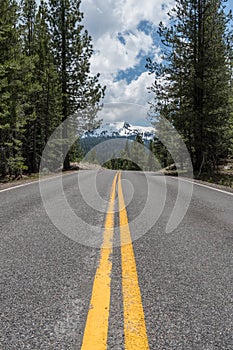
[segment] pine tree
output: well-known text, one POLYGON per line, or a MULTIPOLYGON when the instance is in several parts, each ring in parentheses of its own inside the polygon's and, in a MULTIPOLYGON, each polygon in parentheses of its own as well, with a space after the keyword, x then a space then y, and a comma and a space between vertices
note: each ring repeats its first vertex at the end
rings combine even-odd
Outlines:
POLYGON ((70 158, 71 162, 81 162, 84 157, 84 152, 81 146, 80 138, 77 138, 73 144, 70 149, 70 158))
POLYGON ((233 59, 232 61, 233 55, 233 49, 231 49, 231 66, 232 76, 230 88, 231 89, 231 93, 229 99, 230 114, 229 123, 229 127, 227 135, 227 139, 229 140, 228 147, 228 158, 233 158, 233 59))
POLYGON ((134 142, 132 143, 130 151, 130 155, 132 160, 131 169, 132 170, 144 170, 145 162, 145 156, 144 143, 141 135, 137 134, 134 142))
POLYGON ((150 113, 159 121, 160 117, 167 118, 184 138, 192 159, 195 171, 199 172, 215 167, 220 157, 225 155, 228 141, 226 137, 226 132, 229 126, 229 97, 230 91, 229 86, 230 75, 229 52, 229 40, 228 24, 231 19, 231 14, 225 15, 224 0, 177 0, 175 8, 170 13, 170 28, 160 23, 159 32, 164 47, 163 62, 160 66, 148 59, 147 67, 151 73, 155 73, 156 77, 155 82, 151 88, 151 92, 155 94, 155 101, 151 106, 150 113))
MULTIPOLYGON (((35 37, 34 39, 36 59, 35 68, 35 72, 40 89, 38 94, 35 108, 37 117, 35 121, 36 125, 35 124, 37 138, 36 139, 37 165, 39 168, 39 161, 45 146, 48 141, 50 136, 55 129, 55 128, 59 126, 62 120, 62 106, 61 87, 52 51, 52 44, 48 24, 48 7, 42 0, 35 18, 35 37)), ((57 157, 60 149, 60 145, 58 145, 58 149, 54 151, 54 157, 57 157)))
MULTIPOLYGON (((73 119, 73 124, 66 122, 63 131, 63 138, 68 138, 70 132, 77 137, 77 121, 81 132, 87 123, 91 128, 96 122, 96 115, 100 107, 100 100, 104 94, 104 90, 98 82, 99 75, 90 76, 90 58, 92 54, 91 38, 81 24, 83 16, 79 10, 80 2, 64 0, 50 2, 50 9, 42 0, 38 10, 36 0, 22 0, 19 5, 13 0, 1 0, 0 61, 0 90, 1 94, 0 103, 0 174, 4 176, 8 173, 16 176, 27 168, 29 172, 38 172, 42 153, 45 146, 51 134, 61 122, 65 121, 67 117, 76 113, 73 119)), ((51 151, 51 159, 60 159, 62 140, 58 140, 51 151)), ((65 158, 64 168, 69 168, 69 157, 65 158)))
POLYGON ((25 122, 21 108, 22 80, 22 63, 20 33, 17 25, 18 21, 18 7, 16 1, 6 0, 1 0, 0 5, 1 10, 0 19, 0 97, 0 174, 4 177, 7 173, 16 177, 21 174, 24 167, 24 160, 22 156, 22 137, 24 130, 25 122))
POLYGON ((157 160, 156 155, 156 151, 155 142, 154 140, 150 140, 149 145, 149 152, 148 152, 146 168, 149 171, 156 171, 158 167, 158 165, 156 161, 157 160))
POLYGON ((119 152, 119 156, 118 161, 119 169, 124 170, 130 170, 131 168, 131 161, 129 160, 130 156, 130 151, 128 138, 125 143, 125 147, 119 152))
MULTIPOLYGON (((52 51, 51 40, 48 23, 48 9, 46 4, 42 0, 38 10, 34 0, 22 0, 21 5, 22 9, 21 20, 21 29, 23 40, 23 50, 25 62, 27 69, 23 82, 24 83, 23 108, 25 119, 27 121, 23 148, 29 173, 34 173, 38 172, 42 153, 45 146, 51 134, 61 121, 61 89, 52 51)), ((58 157, 59 145, 57 151, 54 146, 54 158, 58 157)))
POLYGON ((170 165, 172 164, 172 160, 170 155, 165 145, 157 138, 155 138, 153 147, 153 151, 160 164, 160 167, 165 168, 170 165))
MULTIPOLYGON (((52 29, 53 47, 55 58, 61 84, 62 94, 62 117, 64 122, 70 116, 79 111, 89 106, 96 107, 104 93, 104 91, 98 82, 98 76, 90 77, 90 59, 93 52, 91 42, 91 38, 81 24, 83 16, 80 10, 81 1, 69 0, 50 0, 50 24, 52 29)), ((63 153, 65 157, 64 164, 64 170, 68 169, 70 165, 68 150, 68 141, 67 141, 69 130, 64 126, 63 131, 64 144, 63 153)))
POLYGON ((97 164, 99 163, 97 157, 96 151, 93 149, 88 153, 87 159, 88 161, 89 162, 93 164, 97 164))
POLYGON ((21 24, 21 33, 23 40, 23 51, 25 63, 27 67, 23 80, 24 90, 22 101, 23 105, 23 111, 26 122, 23 152, 25 158, 29 173, 34 173, 38 172, 37 161, 36 142, 37 132, 36 126, 37 122, 36 106, 38 95, 40 91, 40 86, 37 79, 36 64, 37 57, 35 51, 35 43, 34 39, 35 35, 36 3, 36 0, 21 0, 21 16, 20 20, 21 24))

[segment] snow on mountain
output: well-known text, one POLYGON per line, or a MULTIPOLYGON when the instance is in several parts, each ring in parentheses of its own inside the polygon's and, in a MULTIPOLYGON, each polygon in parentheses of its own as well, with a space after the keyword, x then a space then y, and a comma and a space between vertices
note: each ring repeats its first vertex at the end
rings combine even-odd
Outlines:
POLYGON ((90 131, 86 131, 82 136, 82 140, 83 139, 91 137, 97 138, 101 137, 105 138, 124 137, 134 139, 137 135, 138 134, 142 136, 143 140, 149 141, 152 140, 155 135, 155 131, 153 127, 135 126, 132 125, 125 121, 121 121, 123 122, 113 122, 105 123, 101 125, 97 128, 90 131))

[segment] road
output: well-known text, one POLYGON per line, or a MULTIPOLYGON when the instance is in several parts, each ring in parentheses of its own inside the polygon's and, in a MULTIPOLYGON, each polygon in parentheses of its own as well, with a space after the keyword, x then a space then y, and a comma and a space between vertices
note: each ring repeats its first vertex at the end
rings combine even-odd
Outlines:
MULTIPOLYGON (((182 222, 170 233, 166 228, 177 198, 178 182, 176 178, 133 172, 120 172, 101 170, 83 172, 62 176, 64 194, 59 193, 60 178, 45 180, 40 194, 39 182, 0 192, 0 220, 1 248, 0 262, 1 274, 1 337, 0 350, 39 349, 124 350, 233 350, 232 290, 233 232, 232 194, 194 184, 191 202, 182 222)), ((184 199, 192 184, 181 180, 180 192, 184 199)))

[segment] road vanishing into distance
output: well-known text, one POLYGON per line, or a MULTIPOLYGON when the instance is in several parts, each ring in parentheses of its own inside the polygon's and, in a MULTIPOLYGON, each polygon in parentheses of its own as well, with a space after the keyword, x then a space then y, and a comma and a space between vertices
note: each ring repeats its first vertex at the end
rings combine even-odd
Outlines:
POLYGON ((1 298, 0 302, 1 324, 0 350, 40 349, 47 350, 108 350, 233 350, 233 292, 232 288, 233 266, 233 194, 194 183, 190 205, 186 206, 192 186, 191 181, 149 173, 100 170, 96 171, 83 171, 49 179, 0 191, 0 215, 1 253, 0 257, 1 279, 1 298), (167 225, 172 214, 178 222, 173 220, 173 229, 168 230, 167 225), (177 210, 173 212, 179 191, 181 200, 177 210), (62 182, 63 192, 59 190, 62 182))

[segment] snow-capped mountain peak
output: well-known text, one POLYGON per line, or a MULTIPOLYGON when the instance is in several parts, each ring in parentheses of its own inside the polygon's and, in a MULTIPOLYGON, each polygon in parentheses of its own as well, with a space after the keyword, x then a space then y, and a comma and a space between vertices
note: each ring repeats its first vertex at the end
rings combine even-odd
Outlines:
POLYGON ((124 137, 135 138, 138 134, 142 136, 143 140, 149 141, 153 139, 155 135, 155 132, 153 127, 138 126, 134 126, 130 124, 126 121, 121 121, 123 122, 108 122, 101 125, 97 128, 89 131, 87 131, 83 134, 82 138, 95 137, 111 138, 118 137, 124 137))

